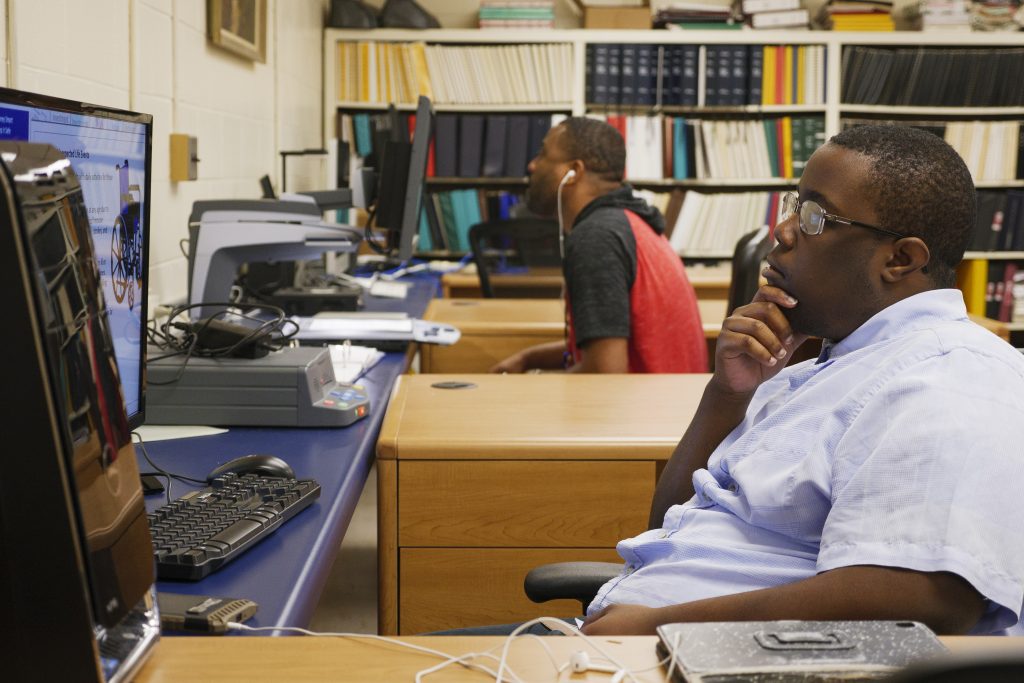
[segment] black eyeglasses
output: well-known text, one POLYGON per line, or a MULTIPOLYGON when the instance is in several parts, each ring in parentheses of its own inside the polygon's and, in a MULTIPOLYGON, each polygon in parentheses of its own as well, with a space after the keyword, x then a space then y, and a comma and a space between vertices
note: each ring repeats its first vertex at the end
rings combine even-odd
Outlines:
POLYGON ((795 215, 799 216, 798 224, 800 229, 804 234, 812 236, 821 234, 827 221, 862 227, 897 238, 908 237, 906 235, 827 212, 816 202, 809 200, 801 202, 795 193, 786 193, 782 200, 782 211, 781 220, 784 221, 795 215))

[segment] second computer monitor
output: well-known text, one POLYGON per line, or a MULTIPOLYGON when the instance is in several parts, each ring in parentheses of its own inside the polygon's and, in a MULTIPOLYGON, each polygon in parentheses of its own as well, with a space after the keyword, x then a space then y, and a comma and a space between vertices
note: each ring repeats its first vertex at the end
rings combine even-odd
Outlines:
POLYGON ((430 100, 420 95, 415 116, 415 127, 411 143, 393 142, 387 145, 382 155, 376 225, 387 230, 387 244, 393 258, 400 262, 408 261, 412 257, 423 205, 423 198, 428 159, 433 127, 433 112, 430 100))

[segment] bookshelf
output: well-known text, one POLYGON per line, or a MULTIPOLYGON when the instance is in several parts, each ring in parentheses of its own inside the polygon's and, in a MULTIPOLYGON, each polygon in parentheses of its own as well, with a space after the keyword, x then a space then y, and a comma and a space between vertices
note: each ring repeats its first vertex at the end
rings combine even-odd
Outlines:
MULTIPOLYGON (((458 103, 435 99, 435 111, 459 113, 543 113, 574 115, 627 115, 745 121, 777 117, 820 117, 824 122, 823 140, 839 131, 845 119, 895 120, 907 123, 923 120, 943 125, 947 122, 1004 121, 1024 122, 1024 99, 1004 106, 983 105, 957 106, 948 102, 938 105, 897 104, 889 105, 844 101, 844 52, 853 48, 886 52, 917 48, 948 54, 949 63, 961 79, 979 72, 961 64, 978 50, 994 50, 1011 55, 1005 61, 1019 72, 1024 69, 1024 33, 900 32, 887 33, 804 31, 538 30, 521 33, 459 29, 418 31, 383 29, 364 31, 326 29, 324 41, 324 128, 327 138, 333 137, 338 111, 383 110, 387 103, 365 103, 340 96, 342 72, 339 52, 340 46, 369 41, 386 44, 420 43, 424 45, 457 48, 503 49, 512 45, 535 51, 546 46, 561 46, 565 80, 548 88, 554 99, 526 104, 492 101, 458 103), (601 45, 669 46, 696 45, 705 51, 716 46, 788 46, 819 49, 823 53, 821 103, 708 105, 703 101, 695 105, 663 104, 660 96, 653 105, 588 103, 587 61, 589 48, 601 45)), ((796 186, 797 177, 765 177, 759 174, 749 177, 629 178, 637 188, 661 192, 677 190, 722 194, 752 192, 783 192, 796 186)), ((1024 260, 1024 252, 970 251, 959 276, 972 313, 984 314, 984 284, 979 273, 986 273, 990 260, 1024 260)), ((498 188, 516 191, 525 187, 525 180, 514 176, 491 178, 442 177, 429 180, 430 188, 498 188)), ((1019 173, 978 181, 978 189, 1007 190, 1024 188, 1023 174, 1019 173)), ((510 83, 488 92, 511 88, 510 83)), ((726 252, 706 256, 727 257, 726 252)), ((888 87, 899 90, 898 82, 888 87)))

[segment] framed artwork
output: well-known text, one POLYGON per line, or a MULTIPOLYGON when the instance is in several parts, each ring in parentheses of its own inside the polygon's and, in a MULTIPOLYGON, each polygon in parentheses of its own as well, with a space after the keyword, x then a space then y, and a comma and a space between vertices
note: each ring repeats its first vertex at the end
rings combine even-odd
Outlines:
POLYGON ((266 63, 266 30, 267 0, 207 0, 207 20, 209 37, 214 44, 249 60, 266 63))

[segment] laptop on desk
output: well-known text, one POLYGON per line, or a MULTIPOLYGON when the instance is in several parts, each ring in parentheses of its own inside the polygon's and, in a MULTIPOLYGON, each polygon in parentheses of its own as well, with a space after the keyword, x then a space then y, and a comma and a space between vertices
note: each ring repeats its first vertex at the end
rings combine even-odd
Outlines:
POLYGON ((799 683, 840 680, 850 683, 884 678, 914 662, 948 653, 932 631, 917 621, 816 621, 782 620, 783 621, 679 623, 665 624, 657 628, 659 657, 667 660, 665 667, 674 683, 714 683, 739 680, 799 683))

